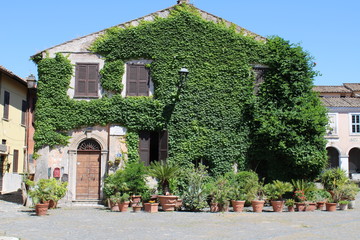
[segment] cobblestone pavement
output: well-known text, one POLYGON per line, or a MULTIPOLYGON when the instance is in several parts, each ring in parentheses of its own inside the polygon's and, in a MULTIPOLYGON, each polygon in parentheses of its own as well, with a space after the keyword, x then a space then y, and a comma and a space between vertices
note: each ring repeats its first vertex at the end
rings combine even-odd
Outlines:
POLYGON ((11 239, 6 237, 13 237, 23 240, 30 240, 85 239, 89 240, 108 239, 274 239, 278 240, 305 239, 359 239, 360 233, 360 201, 356 203, 357 208, 352 210, 331 212, 321 211, 310 212, 278 213, 272 212, 268 206, 263 213, 253 213, 248 209, 242 213, 229 212, 223 213, 160 212, 151 214, 142 212, 138 213, 128 212, 123 213, 117 212, 111 212, 102 206, 82 207, 62 207, 58 209, 50 210, 47 216, 39 217, 35 216, 33 210, 11 202, 0 200, 0 240, 11 239))

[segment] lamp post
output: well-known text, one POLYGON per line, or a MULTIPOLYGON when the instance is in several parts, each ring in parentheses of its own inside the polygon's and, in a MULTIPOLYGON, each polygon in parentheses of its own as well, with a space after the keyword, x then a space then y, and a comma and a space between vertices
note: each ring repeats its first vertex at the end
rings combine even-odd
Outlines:
POLYGON ((34 75, 32 74, 30 74, 26 79, 28 88, 31 89, 37 88, 36 87, 36 79, 34 75))
POLYGON ((179 71, 180 80, 179 85, 179 89, 184 85, 186 80, 189 73, 188 69, 184 67, 182 67, 179 71))

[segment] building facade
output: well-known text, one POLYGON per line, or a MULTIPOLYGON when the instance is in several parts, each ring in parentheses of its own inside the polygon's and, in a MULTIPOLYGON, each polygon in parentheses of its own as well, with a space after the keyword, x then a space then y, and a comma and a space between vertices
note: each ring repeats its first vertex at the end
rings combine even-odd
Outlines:
POLYGON ((360 180, 359 176, 360 174, 360 99, 358 93, 360 86, 360 84, 354 83, 348 84, 346 83, 341 86, 318 86, 314 87, 314 91, 318 92, 323 103, 328 109, 329 124, 326 137, 327 141, 327 149, 329 160, 329 167, 339 167, 345 170, 349 175, 349 176, 355 180, 360 180))

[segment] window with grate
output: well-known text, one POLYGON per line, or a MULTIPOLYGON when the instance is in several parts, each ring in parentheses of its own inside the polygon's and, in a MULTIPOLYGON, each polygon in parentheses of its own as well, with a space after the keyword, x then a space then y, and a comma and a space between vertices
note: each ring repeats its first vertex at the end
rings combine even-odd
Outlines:
POLYGON ((80 143, 78 147, 78 151, 100 151, 101 149, 100 145, 99 144, 96 140, 92 139, 87 139, 80 143))
POLYGON ((99 66, 98 64, 86 63, 77 63, 76 65, 75 82, 75 97, 98 97, 98 93, 99 73, 99 66))

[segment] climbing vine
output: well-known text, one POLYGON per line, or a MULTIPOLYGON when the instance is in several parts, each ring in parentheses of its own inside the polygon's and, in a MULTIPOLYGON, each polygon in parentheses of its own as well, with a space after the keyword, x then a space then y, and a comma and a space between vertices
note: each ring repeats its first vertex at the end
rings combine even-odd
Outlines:
MULTIPOLYGON (((142 130, 157 130, 166 129, 169 133, 169 161, 175 162, 179 165, 184 166, 200 162, 209 166, 212 173, 216 175, 229 171, 235 163, 239 169, 245 169, 248 165, 248 148, 254 146, 251 139, 261 136, 250 134, 254 127, 254 118, 262 114, 259 109, 268 104, 264 94, 258 100, 253 92, 254 75, 251 69, 251 63, 269 64, 272 71, 268 75, 274 79, 280 70, 282 75, 287 68, 298 67, 297 63, 277 66, 272 57, 278 46, 272 45, 273 39, 267 42, 257 41, 240 33, 236 33, 233 26, 228 27, 222 22, 217 24, 202 19, 196 10, 188 5, 184 4, 176 7, 167 18, 157 18, 151 22, 142 22, 137 27, 119 28, 111 28, 93 43, 91 50, 105 58, 105 65, 101 72, 101 84, 104 89, 113 93, 111 97, 106 95, 101 98, 88 101, 70 100, 66 93, 69 86, 73 68, 66 56, 58 54, 53 58, 37 59, 39 70, 39 99, 36 112, 37 116, 35 140, 37 149, 47 145, 67 144, 68 138, 66 131, 84 126, 101 125, 116 123, 128 128, 127 142, 129 149, 128 154, 130 162, 139 159, 137 151, 138 132, 142 130), (125 61, 141 59, 153 60, 148 66, 156 89, 153 97, 123 97, 119 94, 123 88, 121 83, 125 61), (184 85, 179 89, 179 69, 185 65, 190 72, 184 85)), ((297 69, 298 75, 291 76, 301 84, 303 77, 302 72, 309 69, 297 69)), ((288 58, 294 61, 308 61, 304 55, 295 55, 288 58)), ((257 124, 265 128, 266 115, 263 119, 257 119, 257 124)), ((309 87, 301 88, 300 92, 310 92, 309 87)), ((317 106, 319 102, 313 102, 308 107, 317 106)), ((283 63, 280 57, 275 59, 283 63)), ((283 50, 291 52, 291 48, 283 50)), ((306 82, 312 81, 306 78, 306 82)))

